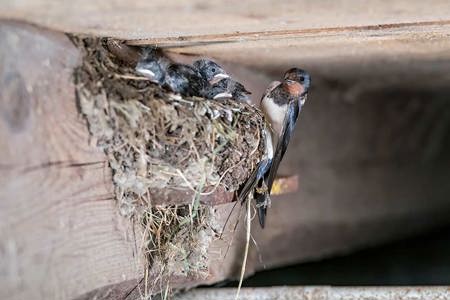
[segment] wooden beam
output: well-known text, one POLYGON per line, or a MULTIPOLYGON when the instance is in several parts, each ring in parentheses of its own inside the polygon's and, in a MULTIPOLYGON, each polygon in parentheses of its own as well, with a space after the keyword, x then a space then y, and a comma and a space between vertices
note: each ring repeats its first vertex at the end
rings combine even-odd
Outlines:
POLYGON ((231 34, 253 32, 266 32, 374 25, 422 22, 432 22, 450 19, 450 5, 446 0, 418 1, 399 0, 388 2, 376 0, 369 3, 356 0, 343 0, 322 2, 300 1, 236 1, 231 2, 223 0, 213 2, 204 0, 189 2, 155 0, 150 2, 143 0, 133 1, 132 5, 122 2, 80 0, 71 2, 55 2, 50 0, 24 1, 5 1, 1 2, 0 17, 27 21, 61 31, 85 33, 128 39, 163 38, 171 37, 175 38, 189 36, 231 34))
MULTIPOLYGON (((261 31, 241 32, 218 34, 192 35, 186 36, 139 39, 129 40, 128 45, 146 45, 150 44, 165 48, 185 47, 199 45, 217 44, 238 43, 253 41, 273 41, 285 39, 296 39, 300 38, 304 39, 319 38, 323 37, 328 38, 357 36, 361 37, 382 36, 396 36, 407 33, 418 32, 426 33, 432 30, 442 30, 443 26, 450 25, 450 20, 440 20, 436 21, 410 22, 370 25, 349 26, 335 27, 313 28, 286 30, 261 31)), ((445 33, 449 30, 443 30, 445 33)))
POLYGON ((138 272, 132 226, 123 221, 117 213, 110 172, 105 155, 94 145, 89 145, 89 137, 85 121, 77 112, 72 73, 80 58, 78 52, 64 35, 38 30, 30 26, 2 23, 0 27, 0 84, 1 88, 0 99, 0 208, 0 268, 2 276, 0 294, 4 298, 15 299, 36 298, 71 298, 82 292, 135 277, 138 272))
MULTIPOLYGON (((321 286, 291 286, 289 287, 246 288, 241 290, 240 299, 245 300, 251 300, 262 299, 271 300, 282 299, 301 300, 305 299, 314 300, 334 299, 339 300, 369 300, 373 299, 396 300, 415 300, 438 299, 447 299, 450 295, 449 287, 443 286, 417 286, 395 287, 386 286, 378 287, 343 287, 321 286)), ((236 291, 234 288, 215 288, 211 289, 201 289, 193 290, 175 297, 176 300, 192 300, 196 299, 211 300, 230 300, 234 299, 236 291)))
POLYGON ((450 59, 450 4, 447 0, 417 1, 399 0, 388 2, 376 0, 369 3, 356 0, 343 0, 323 2, 258 0, 239 2, 198 0, 194 3, 186 3, 172 0, 166 1, 158 0, 149 2, 144 0, 133 1, 133 5, 120 2, 80 0, 68 3, 64 2, 58 3, 49 0, 27 1, 4 1, 0 5, 0 18, 21 20, 60 31, 113 37, 129 40, 133 44, 154 44, 170 48, 173 52, 195 55, 208 56, 262 70, 275 70, 280 73, 288 66, 296 65, 312 68, 319 66, 336 70, 335 62, 347 61, 362 65, 369 65, 374 59, 389 60, 389 64, 408 58, 412 60, 435 58, 450 59))

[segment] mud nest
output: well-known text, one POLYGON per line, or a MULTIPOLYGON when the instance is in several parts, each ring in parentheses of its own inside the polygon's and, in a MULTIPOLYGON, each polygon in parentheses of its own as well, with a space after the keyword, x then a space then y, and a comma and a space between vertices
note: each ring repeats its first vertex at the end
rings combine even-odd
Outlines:
POLYGON ((90 133, 97 143, 106 153, 113 172, 113 180, 120 211, 125 216, 138 218, 146 235, 142 251, 147 255, 149 265, 155 272, 171 274, 176 273, 196 275, 206 271, 207 246, 217 230, 212 209, 207 204, 208 196, 220 189, 231 193, 237 190, 250 174, 260 159, 263 145, 260 134, 263 124, 263 118, 257 108, 232 100, 216 101, 193 97, 185 98, 170 93, 135 73, 133 66, 124 64, 105 48, 105 40, 93 38, 80 38, 71 36, 72 41, 80 48, 83 55, 82 64, 76 69, 74 74, 80 110, 87 119, 90 133), (155 196, 182 190, 191 192, 187 204, 177 205, 158 202, 155 196), (170 267, 175 261, 181 261, 186 268, 170 267))

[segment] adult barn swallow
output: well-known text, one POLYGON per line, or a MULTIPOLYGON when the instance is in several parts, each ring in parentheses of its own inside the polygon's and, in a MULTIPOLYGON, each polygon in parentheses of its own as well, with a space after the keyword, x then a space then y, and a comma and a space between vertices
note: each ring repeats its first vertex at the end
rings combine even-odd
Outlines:
POLYGON ((204 79, 209 83, 206 87, 203 93, 204 98, 213 99, 232 98, 239 101, 244 102, 250 103, 249 95, 251 94, 242 84, 232 79, 228 73, 220 66, 212 60, 204 59, 200 59, 193 63, 194 67, 198 70, 204 79))
POLYGON ((159 49, 153 48, 146 48, 143 53, 142 59, 137 64, 135 69, 140 74, 146 77, 151 81, 169 89, 174 92, 186 96, 201 96, 204 89, 207 83, 197 69, 191 66, 173 62, 159 49))
MULTIPOLYGON (((257 168, 257 173, 264 170, 264 174, 260 174, 257 183, 247 181, 246 185, 256 187, 254 196, 258 209, 259 222, 263 229, 267 212, 267 206, 270 201, 270 193, 280 163, 283 158, 288 146, 296 124, 300 111, 306 100, 308 91, 311 83, 310 75, 304 70, 297 68, 292 68, 285 73, 282 83, 277 81, 271 83, 261 99, 261 108, 270 124, 272 129, 272 140, 277 145, 271 161, 269 167, 257 168)), ((265 162, 264 156, 262 162, 265 162)), ((241 193, 243 198, 244 194, 241 193)))
POLYGON ((285 73, 283 81, 279 84, 275 85, 273 89, 268 93, 264 95, 261 102, 262 108, 269 120, 272 127, 273 137, 277 137, 277 144, 272 165, 269 173, 268 186, 270 192, 279 166, 285 154, 295 127, 298 117, 302 107, 305 103, 311 83, 311 76, 305 71, 298 68, 292 68, 285 73))

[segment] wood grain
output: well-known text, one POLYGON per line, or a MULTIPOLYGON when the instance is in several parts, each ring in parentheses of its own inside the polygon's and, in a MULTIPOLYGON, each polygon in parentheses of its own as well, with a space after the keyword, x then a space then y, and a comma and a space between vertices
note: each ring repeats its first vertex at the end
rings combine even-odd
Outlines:
POLYGON ((3 22, 0 27, 0 87, 0 257, 0 299, 68 299, 97 287, 137 277, 136 255, 130 226, 116 214, 116 204, 112 190, 111 175, 103 154, 93 145, 89 145, 89 137, 85 122, 77 112, 74 90, 71 75, 74 67, 80 59, 78 53, 65 36, 37 30, 33 27, 3 22))
POLYGON ((132 5, 126 2, 96 1, 81 0, 69 2, 56 2, 48 0, 9 1, 2 0, 0 17, 24 20, 54 29, 64 31, 95 34, 126 39, 160 38, 205 35, 215 35, 254 32, 270 32, 275 31, 355 26, 416 22, 430 22, 450 19, 450 4, 446 0, 418 1, 399 0, 388 2, 377 0, 369 3, 355 0, 344 0, 320 2, 303 0, 299 1, 276 1, 272 0, 230 1, 223 0, 214 2, 203 0, 184 2, 173 0, 166 1, 156 0, 151 2, 143 0, 133 1, 132 5))
POLYGON ((295 65, 309 67, 333 65, 344 60, 369 64, 374 57, 392 61, 426 59, 433 57, 449 58, 450 48, 450 3, 445 0, 419 1, 397 0, 388 2, 380 0, 367 2, 355 0, 321 1, 276 1, 272 0, 230 1, 223 0, 214 2, 203 0, 183 2, 173 0, 165 1, 133 1, 132 5, 126 2, 96 1, 79 0, 68 3, 47 0, 29 1, 12 1, 2 0, 0 4, 0 18, 21 20, 60 31, 114 37, 128 40, 133 44, 153 44, 169 48, 171 52, 207 56, 261 70, 274 70, 281 72, 288 66, 295 65))
MULTIPOLYGON (((287 286, 283 287, 270 287, 246 288, 242 289, 240 300, 251 300, 260 299, 273 300, 280 299, 301 300, 305 299, 314 300, 334 299, 339 300, 357 300, 381 299, 390 300, 410 300, 414 299, 418 300, 433 299, 445 299, 450 297, 450 291, 448 287, 444 286, 437 286, 429 287, 415 286, 393 287, 388 286, 370 287, 344 287, 322 286, 287 286)), ((211 300, 230 300, 234 299, 235 293, 235 289, 231 288, 211 288, 209 289, 199 289, 193 290, 175 297, 176 300, 192 300, 196 299, 211 300)))

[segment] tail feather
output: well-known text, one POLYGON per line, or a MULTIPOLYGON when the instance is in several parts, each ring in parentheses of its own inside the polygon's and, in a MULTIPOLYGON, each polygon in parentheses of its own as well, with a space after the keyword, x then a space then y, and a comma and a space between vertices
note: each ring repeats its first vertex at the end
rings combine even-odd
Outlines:
POLYGON ((267 208, 265 207, 259 207, 258 210, 258 218, 261 228, 264 229, 265 227, 265 217, 267 213, 267 208))
POLYGON ((265 160, 260 161, 260 162, 247 180, 245 184, 239 192, 238 195, 238 200, 241 201, 245 201, 250 193, 254 190, 257 184, 261 185, 260 183, 261 179, 267 177, 271 164, 271 160, 263 159, 265 160))
POLYGON ((255 168, 255 169, 247 180, 245 184, 238 194, 238 201, 240 201, 242 202, 246 200, 251 191, 253 191, 257 183, 258 179, 257 180, 259 169, 259 167, 255 168))
POLYGON ((265 219, 267 215, 267 204, 269 201, 269 195, 267 192, 260 194, 256 192, 255 193, 255 197, 258 214, 259 223, 263 229, 265 225, 265 219))

